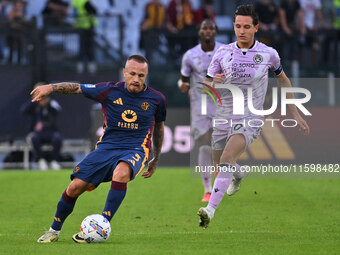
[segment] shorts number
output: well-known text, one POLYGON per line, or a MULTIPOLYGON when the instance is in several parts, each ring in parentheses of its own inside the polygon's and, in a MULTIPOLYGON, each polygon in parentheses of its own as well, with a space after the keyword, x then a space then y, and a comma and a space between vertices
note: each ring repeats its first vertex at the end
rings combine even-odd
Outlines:
POLYGON ((243 125, 241 124, 236 124, 233 129, 235 130, 233 131, 238 131, 239 129, 243 127, 243 125))
POLYGON ((137 163, 140 159, 141 158, 140 155, 139 156, 136 152, 135 156, 132 157, 133 160, 129 159, 127 160, 131 163, 132 163, 133 166, 135 166, 135 162, 137 161, 137 163))

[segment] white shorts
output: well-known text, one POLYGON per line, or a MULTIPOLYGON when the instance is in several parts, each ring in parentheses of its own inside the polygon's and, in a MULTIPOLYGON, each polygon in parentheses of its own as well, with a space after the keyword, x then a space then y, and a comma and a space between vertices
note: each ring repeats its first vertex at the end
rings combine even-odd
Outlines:
POLYGON ((242 134, 244 137, 246 141, 246 148, 259 136, 262 129, 261 127, 245 127, 241 124, 237 124, 237 125, 230 127, 228 127, 224 130, 213 128, 212 139, 212 149, 215 150, 224 150, 226 144, 230 137, 236 134, 242 134))

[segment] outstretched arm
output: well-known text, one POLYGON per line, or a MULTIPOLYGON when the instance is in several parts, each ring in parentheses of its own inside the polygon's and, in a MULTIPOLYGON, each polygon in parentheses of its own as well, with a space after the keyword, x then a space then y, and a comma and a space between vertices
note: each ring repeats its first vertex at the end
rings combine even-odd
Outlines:
POLYGON ((33 97, 32 102, 36 101, 40 101, 43 98, 54 92, 56 92, 62 94, 80 94, 82 93, 80 84, 78 83, 62 82, 64 83, 49 84, 37 87, 29 94, 34 96, 33 97))
POLYGON ((152 160, 148 163, 148 170, 143 173, 142 175, 144 178, 148 178, 152 176, 156 169, 157 168, 161 152, 162 145, 164 137, 164 122, 156 122, 155 125, 153 135, 153 152, 154 156, 152 160))
MULTIPOLYGON (((310 129, 306 121, 302 118, 294 104, 289 104, 289 108, 291 113, 292 113, 293 117, 298 123, 300 127, 303 131, 305 135, 309 135, 310 131, 310 129)), ((276 76, 280 87, 292 87, 291 83, 289 79, 283 71, 280 75, 276 76)), ((287 98, 292 99, 294 99, 294 94, 292 93, 287 93, 287 98)))

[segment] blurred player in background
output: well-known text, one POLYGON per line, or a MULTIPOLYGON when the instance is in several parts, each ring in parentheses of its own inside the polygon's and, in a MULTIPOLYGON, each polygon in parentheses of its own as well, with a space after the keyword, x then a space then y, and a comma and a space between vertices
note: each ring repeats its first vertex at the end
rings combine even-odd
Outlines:
MULTIPOLYGON (((49 167, 45 158, 41 147, 45 144, 52 145, 53 149, 52 154, 52 160, 50 164, 50 168, 54 170, 58 170, 62 168, 58 162, 60 156, 60 152, 62 144, 62 137, 60 133, 57 128, 56 121, 57 116, 61 111, 61 106, 57 101, 47 96, 38 102, 32 102, 30 101, 24 104, 21 109, 21 112, 32 117, 30 128, 30 132, 27 137, 27 138, 32 145, 35 159, 38 164, 39 169, 44 171, 48 169, 49 167)), ((40 82, 35 87, 42 85, 40 82)))
MULTIPOLYGON (((50 84, 38 87, 31 92, 34 101, 40 101, 53 92, 64 94, 81 94, 102 104, 104 119, 104 135, 100 138, 96 148, 75 167, 71 176, 71 182, 60 198, 51 228, 42 236, 38 239, 39 243, 57 242, 63 224, 68 215, 72 212, 77 198, 86 190, 93 190, 103 182, 111 181, 111 186, 102 215, 110 221, 118 209, 125 196, 127 188, 127 183, 140 173, 147 163, 151 146, 151 138, 153 142, 153 158, 148 164, 148 170, 141 175, 145 178, 150 178, 156 170, 160 156, 164 133, 164 123, 166 115, 166 102, 164 96, 144 83, 148 72, 148 64, 146 59, 138 54, 129 57, 123 71, 125 82, 105 82, 94 85, 90 84, 66 83, 50 84)), ((80 232, 71 237, 76 243, 86 243, 80 232)))
MULTIPOLYGON (((273 71, 276 75, 278 82, 281 87, 291 87, 291 83, 285 74, 280 63, 280 59, 276 50, 257 41, 254 38, 259 26, 258 21, 258 17, 251 5, 241 5, 236 10, 234 17, 234 29, 237 40, 236 42, 220 47, 214 56, 208 69, 207 76, 205 82, 223 83, 233 85, 245 91, 250 87, 252 88, 253 98, 253 105, 255 109, 262 110, 266 93, 268 82, 268 70, 273 71)), ((198 212, 201 227, 207 228, 212 218, 226 191, 230 195, 234 194, 240 187, 240 183, 247 173, 240 171, 236 162, 244 151, 254 140, 260 134, 261 128, 246 126, 243 124, 225 125, 214 125, 212 136, 212 147, 214 164, 218 164, 225 171, 220 171, 215 180, 212 194, 208 206, 200 208, 198 212)), ((218 89, 223 104, 216 109, 216 119, 220 119, 231 120, 235 123, 247 123, 248 120, 263 119, 263 116, 256 115, 250 112, 248 105, 248 97, 245 93, 244 105, 245 111, 244 115, 233 115, 233 97, 229 90, 218 89)), ((290 104, 289 107, 293 117, 306 135, 309 134, 309 128, 307 124, 300 115, 295 105, 290 104)), ((294 98, 293 93, 287 93, 287 98, 294 98)), ((259 125, 254 123, 252 126, 259 125)))
MULTIPOLYGON (((202 22, 198 33, 200 40, 200 44, 187 51, 183 56, 181 70, 181 77, 178 83, 180 91, 185 94, 188 90, 190 85, 190 77, 192 86, 189 92, 191 107, 191 131, 194 139, 199 142, 199 147, 198 164, 203 167, 212 165, 211 146, 211 142, 212 120, 215 115, 215 106, 213 101, 209 96, 207 102, 208 108, 206 116, 201 114, 201 94, 205 93, 201 90, 203 86, 197 82, 203 82, 209 65, 214 54, 223 44, 214 41, 217 31, 216 25, 211 19, 207 19, 202 22)), ((211 180, 211 174, 209 171, 203 172, 202 170, 201 175, 204 188, 204 195, 202 199, 203 202, 208 202, 210 198, 212 189, 211 180)))

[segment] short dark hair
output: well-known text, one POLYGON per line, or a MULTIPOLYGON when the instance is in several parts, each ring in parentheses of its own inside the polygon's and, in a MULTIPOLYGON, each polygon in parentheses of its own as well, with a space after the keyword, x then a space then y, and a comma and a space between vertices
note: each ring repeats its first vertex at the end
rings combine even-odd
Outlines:
POLYGON ((199 29, 201 29, 204 22, 205 24, 206 22, 209 23, 213 24, 215 26, 215 30, 218 31, 218 28, 216 23, 212 19, 206 18, 208 19, 204 19, 200 24, 199 29))
POLYGON ((236 16, 240 15, 243 16, 248 16, 252 17, 254 26, 258 25, 259 21, 259 19, 258 15, 255 11, 253 5, 241 5, 237 7, 234 15, 233 22, 235 22, 236 16))
POLYGON ((127 60, 127 61, 132 60, 134 60, 139 63, 147 63, 148 65, 148 61, 144 56, 140 55, 131 55, 127 60))

